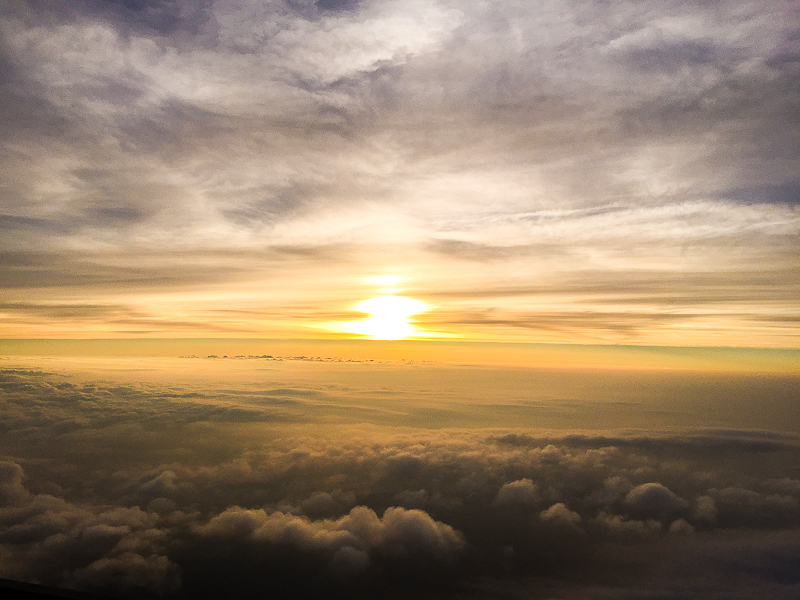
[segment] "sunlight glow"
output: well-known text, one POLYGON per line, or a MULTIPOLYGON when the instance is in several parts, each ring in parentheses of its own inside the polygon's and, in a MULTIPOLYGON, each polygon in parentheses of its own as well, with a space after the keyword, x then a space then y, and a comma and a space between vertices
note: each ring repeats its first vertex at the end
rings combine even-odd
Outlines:
POLYGON ((422 334, 414 326, 410 319, 412 315, 428 310, 428 306, 424 303, 408 297, 388 295, 364 300, 355 305, 353 309, 360 312, 368 313, 370 317, 363 321, 350 324, 345 331, 368 336, 376 340, 397 340, 415 336, 422 334))
POLYGON ((393 287, 398 285, 403 279, 403 277, 396 275, 378 275, 367 278, 367 284, 383 287, 393 287))

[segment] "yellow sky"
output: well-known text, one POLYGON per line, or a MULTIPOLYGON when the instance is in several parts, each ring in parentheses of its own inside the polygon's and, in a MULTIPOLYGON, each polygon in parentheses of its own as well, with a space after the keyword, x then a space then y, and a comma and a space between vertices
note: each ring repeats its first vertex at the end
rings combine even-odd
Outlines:
POLYGON ((226 362, 244 361, 252 367, 264 358, 309 361, 347 361, 405 363, 409 362, 449 364, 513 366, 537 369, 667 371, 695 371, 729 373, 776 373, 800 376, 800 349, 784 349, 703 347, 676 347, 513 343, 416 340, 388 341, 361 339, 326 339, 308 340, 201 338, 164 339, 152 338, 132 339, 74 339, 0 340, 0 356, 13 362, 28 356, 36 363, 46 357, 75 357, 79 362, 87 357, 105 358, 126 357, 192 357, 196 360, 214 356, 226 362))

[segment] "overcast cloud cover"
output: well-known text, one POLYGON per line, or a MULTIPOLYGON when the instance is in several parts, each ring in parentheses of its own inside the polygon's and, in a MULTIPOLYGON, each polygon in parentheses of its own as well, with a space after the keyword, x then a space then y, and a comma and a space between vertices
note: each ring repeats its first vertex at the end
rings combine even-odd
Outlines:
POLYGON ((469 397, 454 383, 476 372, 465 367, 274 362, 142 359, 90 360, 80 366, 49 358, 47 370, 7 360, 0 375, 0 577, 130 597, 193 598, 438 598, 713 599, 798 598, 800 590, 800 423, 789 420, 769 430, 746 427, 762 404, 797 403, 798 378, 762 375, 755 393, 733 375, 710 378, 674 373, 625 401, 637 379, 624 374, 506 370, 501 380, 519 382, 500 390, 487 369, 469 397), (739 389, 739 419, 730 427, 710 389, 739 389), (685 405, 650 400, 673 386, 683 389, 685 405), (578 393, 569 383, 590 376, 595 383, 578 393), (704 427, 692 426, 695 412, 707 411, 704 427), (610 412, 616 425, 610 428, 599 415, 610 412))
POLYGON ((320 322, 343 320, 354 303, 377 292, 364 279, 385 273, 404 277, 402 293, 432 304, 422 323, 428 330, 491 338, 545 341, 750 345, 797 346, 798 282, 800 16, 796 2, 753 1, 713 2, 485 2, 332 0, 272 2, 141 0, 55 2, 4 0, 0 9, 0 253, 3 318, 12 337, 138 334, 314 336, 320 322))

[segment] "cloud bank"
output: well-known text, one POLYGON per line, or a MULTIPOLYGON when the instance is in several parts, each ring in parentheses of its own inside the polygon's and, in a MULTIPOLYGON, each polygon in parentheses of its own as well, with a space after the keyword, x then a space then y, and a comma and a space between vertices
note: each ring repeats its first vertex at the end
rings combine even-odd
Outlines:
MULTIPOLYGON (((21 368, 4 371, 0 395, 3 433, 0 469, 0 577, 131 597, 192 598, 237 597, 426 597, 596 598, 665 597, 719 598, 795 597, 799 590, 800 481, 796 468, 800 447, 796 434, 725 430, 580 433, 480 426, 440 428, 366 423, 356 406, 334 414, 287 413, 279 421, 231 411, 234 391, 248 404, 248 388, 234 382, 206 384, 202 410, 198 410, 199 387, 176 394, 176 385, 153 373, 138 386, 148 391, 137 398, 128 387, 102 380, 21 368)), ((273 391, 274 398, 309 395, 300 385, 273 391)), ((338 366, 315 365, 335 381, 338 366)))

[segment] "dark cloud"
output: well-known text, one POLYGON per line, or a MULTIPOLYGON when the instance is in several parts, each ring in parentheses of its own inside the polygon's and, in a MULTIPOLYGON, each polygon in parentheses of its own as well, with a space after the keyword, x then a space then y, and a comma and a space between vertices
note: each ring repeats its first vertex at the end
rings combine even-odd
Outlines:
POLYGON ((359 6, 359 0, 317 0, 316 4, 320 9, 328 11, 352 10, 359 6))
POLYGON ((754 187, 747 187, 724 191, 722 196, 738 201, 747 203, 768 202, 780 203, 792 205, 796 205, 800 204, 800 183, 794 182, 788 182, 778 185, 754 187))
POLYGON ((718 53, 711 43, 700 41, 688 41, 684 42, 669 42, 643 47, 632 48, 627 54, 624 59, 636 68, 648 71, 653 70, 662 70, 673 73, 684 66, 701 65, 712 63, 719 59, 718 53))

